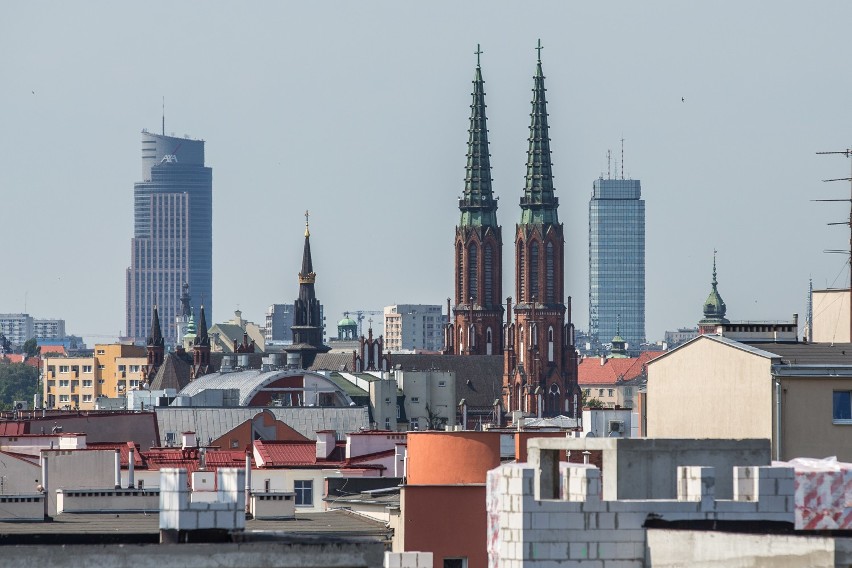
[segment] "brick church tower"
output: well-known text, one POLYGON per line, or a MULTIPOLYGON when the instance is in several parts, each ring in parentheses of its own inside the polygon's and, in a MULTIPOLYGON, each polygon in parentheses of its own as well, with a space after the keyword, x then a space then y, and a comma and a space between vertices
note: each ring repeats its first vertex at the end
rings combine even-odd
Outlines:
POLYGON ((496 220, 497 202, 493 195, 484 96, 484 86, 479 59, 481 52, 477 46, 477 63, 473 84, 464 194, 459 201, 460 221, 456 228, 454 245, 455 255, 454 270, 455 294, 451 320, 446 328, 444 353, 460 355, 484 355, 501 354, 503 350, 502 259, 502 244, 501 229, 496 220))
POLYGON ((577 385, 577 357, 574 345, 574 328, 571 322, 570 297, 566 301, 564 294, 564 233, 557 214, 558 199, 554 194, 545 94, 539 44, 539 54, 534 80, 531 120, 525 189, 520 201, 522 221, 516 226, 515 245, 515 322, 511 321, 511 298, 507 303, 509 313, 504 356, 503 403, 506 412, 521 410, 528 415, 552 416, 563 415, 574 416, 579 399, 579 389, 577 385))

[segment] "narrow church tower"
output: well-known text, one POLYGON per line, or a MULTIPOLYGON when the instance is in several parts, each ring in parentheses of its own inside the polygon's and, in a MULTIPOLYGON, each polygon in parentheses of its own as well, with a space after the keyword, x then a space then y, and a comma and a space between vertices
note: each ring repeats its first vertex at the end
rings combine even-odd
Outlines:
POLYGON ((144 374, 146 378, 153 377, 157 370, 163 364, 165 353, 165 341, 161 329, 158 312, 158 307, 155 305, 153 310, 152 321, 146 344, 147 360, 144 374))
POLYGON ((327 352, 331 349, 323 344, 323 327, 320 303, 316 298, 315 289, 316 274, 313 269, 310 244, 309 215, 306 210, 305 216, 306 220, 302 266, 298 276, 299 284, 299 294, 294 304, 294 319, 291 328, 293 336, 293 344, 285 348, 288 354, 288 365, 293 364, 301 368, 306 369, 312 364, 316 354, 327 352))
POLYGON ((193 365, 191 371, 191 379, 193 380, 212 371, 210 364, 210 353, 211 349, 204 307, 203 303, 200 307, 200 315, 195 338, 193 340, 193 365))
POLYGON ((474 75, 464 194, 459 201, 460 220, 455 233, 455 258, 454 269, 455 291, 453 315, 446 329, 444 353, 457 355, 502 353, 503 338, 502 275, 502 244, 501 229, 496 220, 497 203, 493 195, 484 96, 484 86, 479 59, 481 52, 477 45, 477 64, 474 75))
POLYGON ((570 316, 570 297, 566 302, 564 294, 564 244, 563 225, 558 221, 557 209, 559 204, 554 192, 547 119, 544 79, 540 56, 541 44, 537 48, 539 53, 534 80, 531 120, 525 189, 520 201, 522 221, 516 226, 515 245, 515 322, 508 322, 504 367, 503 405, 506 411, 522 411, 527 414, 545 416, 574 415, 577 386, 577 358, 574 346, 574 331, 570 316))

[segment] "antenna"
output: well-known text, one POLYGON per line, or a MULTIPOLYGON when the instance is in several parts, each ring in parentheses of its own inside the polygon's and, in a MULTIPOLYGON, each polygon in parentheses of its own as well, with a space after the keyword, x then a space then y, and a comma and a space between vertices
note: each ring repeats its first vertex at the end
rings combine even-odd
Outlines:
POLYGON ((611 150, 607 150, 607 179, 611 179, 611 161, 612 157, 611 154, 611 150))
POLYGON ((621 142, 621 179, 624 180, 624 165, 623 167, 624 161, 624 139, 622 135, 621 142))
MULTIPOLYGON (((825 252, 840 253, 848 255, 848 261, 850 268, 850 301, 849 305, 850 315, 850 341, 852 341, 852 162, 850 168, 850 177, 846 178, 836 178, 823 180, 824 182, 841 181, 850 181, 850 198, 846 199, 836 199, 814 200, 815 201, 846 201, 850 202, 850 206, 849 217, 847 221, 827 224, 831 225, 847 225, 850 229, 850 234, 849 249, 840 251, 823 251, 825 252)), ((840 151, 815 152, 819 155, 839 154, 848 158, 852 157, 852 149, 848 148, 840 151)))
POLYGON ((162 98, 162 135, 165 136, 165 113, 164 106, 165 106, 164 99, 164 95, 162 98))

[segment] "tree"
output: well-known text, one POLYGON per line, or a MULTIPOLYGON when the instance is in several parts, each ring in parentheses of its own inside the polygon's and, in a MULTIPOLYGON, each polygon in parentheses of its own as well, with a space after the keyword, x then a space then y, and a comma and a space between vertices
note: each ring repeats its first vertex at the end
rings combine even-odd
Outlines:
POLYGON ((435 412, 431 409, 429 404, 427 403, 425 408, 427 415, 427 429, 432 430, 442 429, 447 423, 447 419, 441 417, 435 412))
POLYGON ((38 382, 38 369, 22 363, 16 364, 0 364, 0 409, 11 409, 14 400, 31 401, 36 391, 38 382))
POLYGON ((0 331, 0 354, 6 354, 12 352, 12 348, 11 343, 5 335, 0 331))
POLYGON ((27 355, 27 357, 34 357, 39 355, 40 351, 36 338, 30 338, 23 344, 22 349, 23 353, 27 355))
POLYGON ((604 408, 604 403, 597 398, 593 398, 589 395, 586 394, 586 391, 583 391, 582 402, 582 407, 595 408, 604 408))

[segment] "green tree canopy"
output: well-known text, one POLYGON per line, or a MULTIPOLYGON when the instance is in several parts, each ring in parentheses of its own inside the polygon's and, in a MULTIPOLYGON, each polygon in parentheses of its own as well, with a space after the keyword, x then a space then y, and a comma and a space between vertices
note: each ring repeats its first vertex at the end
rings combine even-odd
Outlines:
POLYGON ((38 382, 38 369, 22 363, 15 364, 0 364, 0 409, 8 410, 12 408, 13 401, 18 400, 31 402, 36 391, 38 382))
POLYGON ((23 353, 29 357, 33 357, 39 355, 40 351, 40 347, 38 346, 36 337, 29 339, 23 344, 22 349, 23 353))

